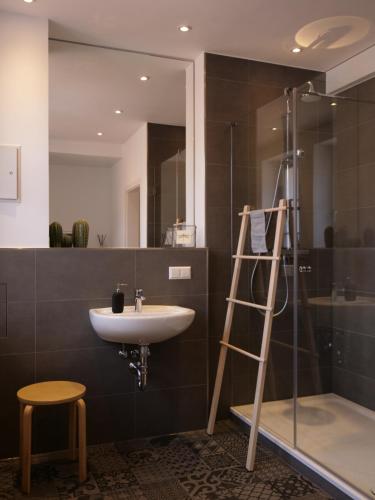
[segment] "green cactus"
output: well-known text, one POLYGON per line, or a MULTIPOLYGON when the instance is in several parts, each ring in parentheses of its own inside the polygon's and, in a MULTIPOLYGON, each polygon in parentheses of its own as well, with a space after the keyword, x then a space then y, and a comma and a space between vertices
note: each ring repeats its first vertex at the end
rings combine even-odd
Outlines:
POLYGON ((68 248, 72 247, 72 234, 70 233, 65 233, 64 235, 63 233, 62 246, 62 247, 67 248, 68 248))
POLYGON ((50 247, 61 247, 62 245, 63 233, 61 224, 57 222, 52 222, 49 227, 49 233, 50 247))
POLYGON ((72 230, 72 241, 74 247, 79 247, 86 248, 88 244, 89 232, 89 223, 85 220, 81 219, 74 222, 72 230))

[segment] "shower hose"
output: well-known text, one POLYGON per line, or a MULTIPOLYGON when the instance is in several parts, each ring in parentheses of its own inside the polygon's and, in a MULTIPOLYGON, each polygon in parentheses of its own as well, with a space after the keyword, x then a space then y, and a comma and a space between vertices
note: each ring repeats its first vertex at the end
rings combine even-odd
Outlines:
MULTIPOLYGON (((289 289, 287 276, 286 265, 286 257, 284 254, 282 261, 283 271, 285 282, 285 289, 286 291, 285 296, 285 300, 280 310, 274 313, 272 317, 277 317, 283 313, 287 306, 289 297, 289 289)), ((272 201, 272 208, 276 207, 275 206, 276 200, 279 184, 281 174, 284 164, 284 159, 280 163, 272 201)), ((253 288, 254 286, 254 280, 255 274, 260 260, 256 260, 251 274, 250 283, 250 288, 251 300, 255 303, 254 292, 253 288)), ((269 231, 270 225, 272 218, 273 212, 270 212, 266 226, 266 237, 269 231)), ((264 316, 266 314, 257 308, 258 313, 264 316)), ((260 254, 257 255, 260 256, 260 254)))

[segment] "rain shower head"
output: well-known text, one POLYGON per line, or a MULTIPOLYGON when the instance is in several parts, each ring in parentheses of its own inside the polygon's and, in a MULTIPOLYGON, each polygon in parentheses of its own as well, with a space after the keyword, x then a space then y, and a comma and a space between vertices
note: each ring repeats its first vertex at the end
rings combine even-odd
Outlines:
POLYGON ((300 99, 303 102, 307 103, 311 103, 319 101, 321 97, 316 91, 312 82, 310 80, 306 83, 308 87, 307 91, 301 94, 300 99))

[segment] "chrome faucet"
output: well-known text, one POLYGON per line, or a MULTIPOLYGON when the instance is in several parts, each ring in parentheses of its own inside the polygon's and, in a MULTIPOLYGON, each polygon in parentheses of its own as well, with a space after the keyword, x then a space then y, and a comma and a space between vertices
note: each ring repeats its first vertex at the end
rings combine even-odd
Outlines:
POLYGON ((135 292, 135 312, 137 312, 141 313, 142 311, 142 303, 145 299, 143 289, 136 289, 135 292))

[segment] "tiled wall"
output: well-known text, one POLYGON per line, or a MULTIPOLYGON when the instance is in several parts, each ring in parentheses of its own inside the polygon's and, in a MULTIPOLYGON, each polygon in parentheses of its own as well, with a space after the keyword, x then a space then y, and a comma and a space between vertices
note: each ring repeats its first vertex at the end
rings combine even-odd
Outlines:
MULTIPOLYGON (((238 213, 245 203, 256 204, 260 188, 259 177, 259 157, 256 153, 262 150, 262 136, 269 134, 274 123, 269 123, 267 129, 260 129, 257 120, 258 110, 283 95, 284 87, 297 86, 318 76, 316 72, 258 62, 206 54, 206 209, 207 245, 210 249, 209 322, 210 386, 212 390, 217 364, 218 342, 223 330, 226 307, 225 298, 228 294, 231 277, 231 222, 230 187, 230 124, 236 122, 233 130, 234 150, 233 202, 234 242, 236 246, 239 227, 238 213)), ((231 405, 252 402, 257 365, 236 353, 230 353, 222 394, 221 410, 224 415, 231 405)), ((292 350, 274 342, 272 349, 273 367, 266 385, 266 399, 277 399, 291 396, 292 380, 292 350)), ((258 349, 263 319, 256 311, 237 307, 232 339, 236 345, 254 352, 258 349)), ((290 299, 287 311, 274 322, 274 338, 286 344, 292 344, 292 304, 290 299)), ((244 262, 238 297, 249 300, 249 280, 252 267, 244 262)), ((278 131, 276 143, 271 143, 277 154, 283 152, 283 138, 278 131)))
POLYGON ((375 79, 371 79, 345 92, 344 96, 360 100, 337 105, 335 129, 337 139, 334 169, 334 207, 336 211, 335 244, 333 251, 333 279, 339 288, 344 286, 346 277, 350 277, 356 288, 358 296, 367 297, 368 303, 362 305, 347 303, 345 307, 333 308, 331 317, 334 333, 333 360, 333 384, 334 392, 375 411, 375 275, 374 270, 375 248, 375 151, 374 137, 375 117, 375 79))
MULTIPOLYGON (((150 123, 148 125, 148 219, 148 234, 147 239, 149 247, 160 247, 162 243, 161 235, 164 229, 161 224, 161 208, 162 196, 168 196, 167 192, 162 193, 162 163, 185 149, 185 127, 179 126, 165 125, 150 123)), ((173 195, 176 190, 176 186, 173 187, 173 195)), ((175 206, 175 200, 172 201, 173 206, 175 206)), ((183 212, 180 216, 186 216, 183 212)), ((186 200, 182 200, 183 205, 186 200)), ((174 219, 171 223, 176 223, 174 219)))
MULTIPOLYGON (((18 410, 16 392, 20 387, 39 381, 59 379, 75 380, 87 385, 88 435, 89 443, 95 443, 200 428, 205 425, 207 413, 207 266, 208 253, 206 249, 175 250, 159 249, 44 249, 2 249, 0 253, 0 296, 2 327, 0 331, 0 457, 6 457, 18 455, 18 410), (90 325, 88 313, 89 308, 109 306, 113 287, 118 280, 128 283, 127 302, 131 303, 134 287, 144 288, 148 304, 175 304, 193 308, 196 312, 196 320, 186 332, 169 341, 151 346, 149 385, 143 393, 136 389, 134 377, 128 371, 127 362, 119 357, 117 345, 104 342, 97 337, 90 325), (192 265, 192 279, 188 281, 168 281, 168 265, 192 265), (7 312, 6 331, 3 318, 7 312)), ((48 451, 66 447, 68 421, 65 407, 38 408, 34 415, 34 451, 48 451)))

